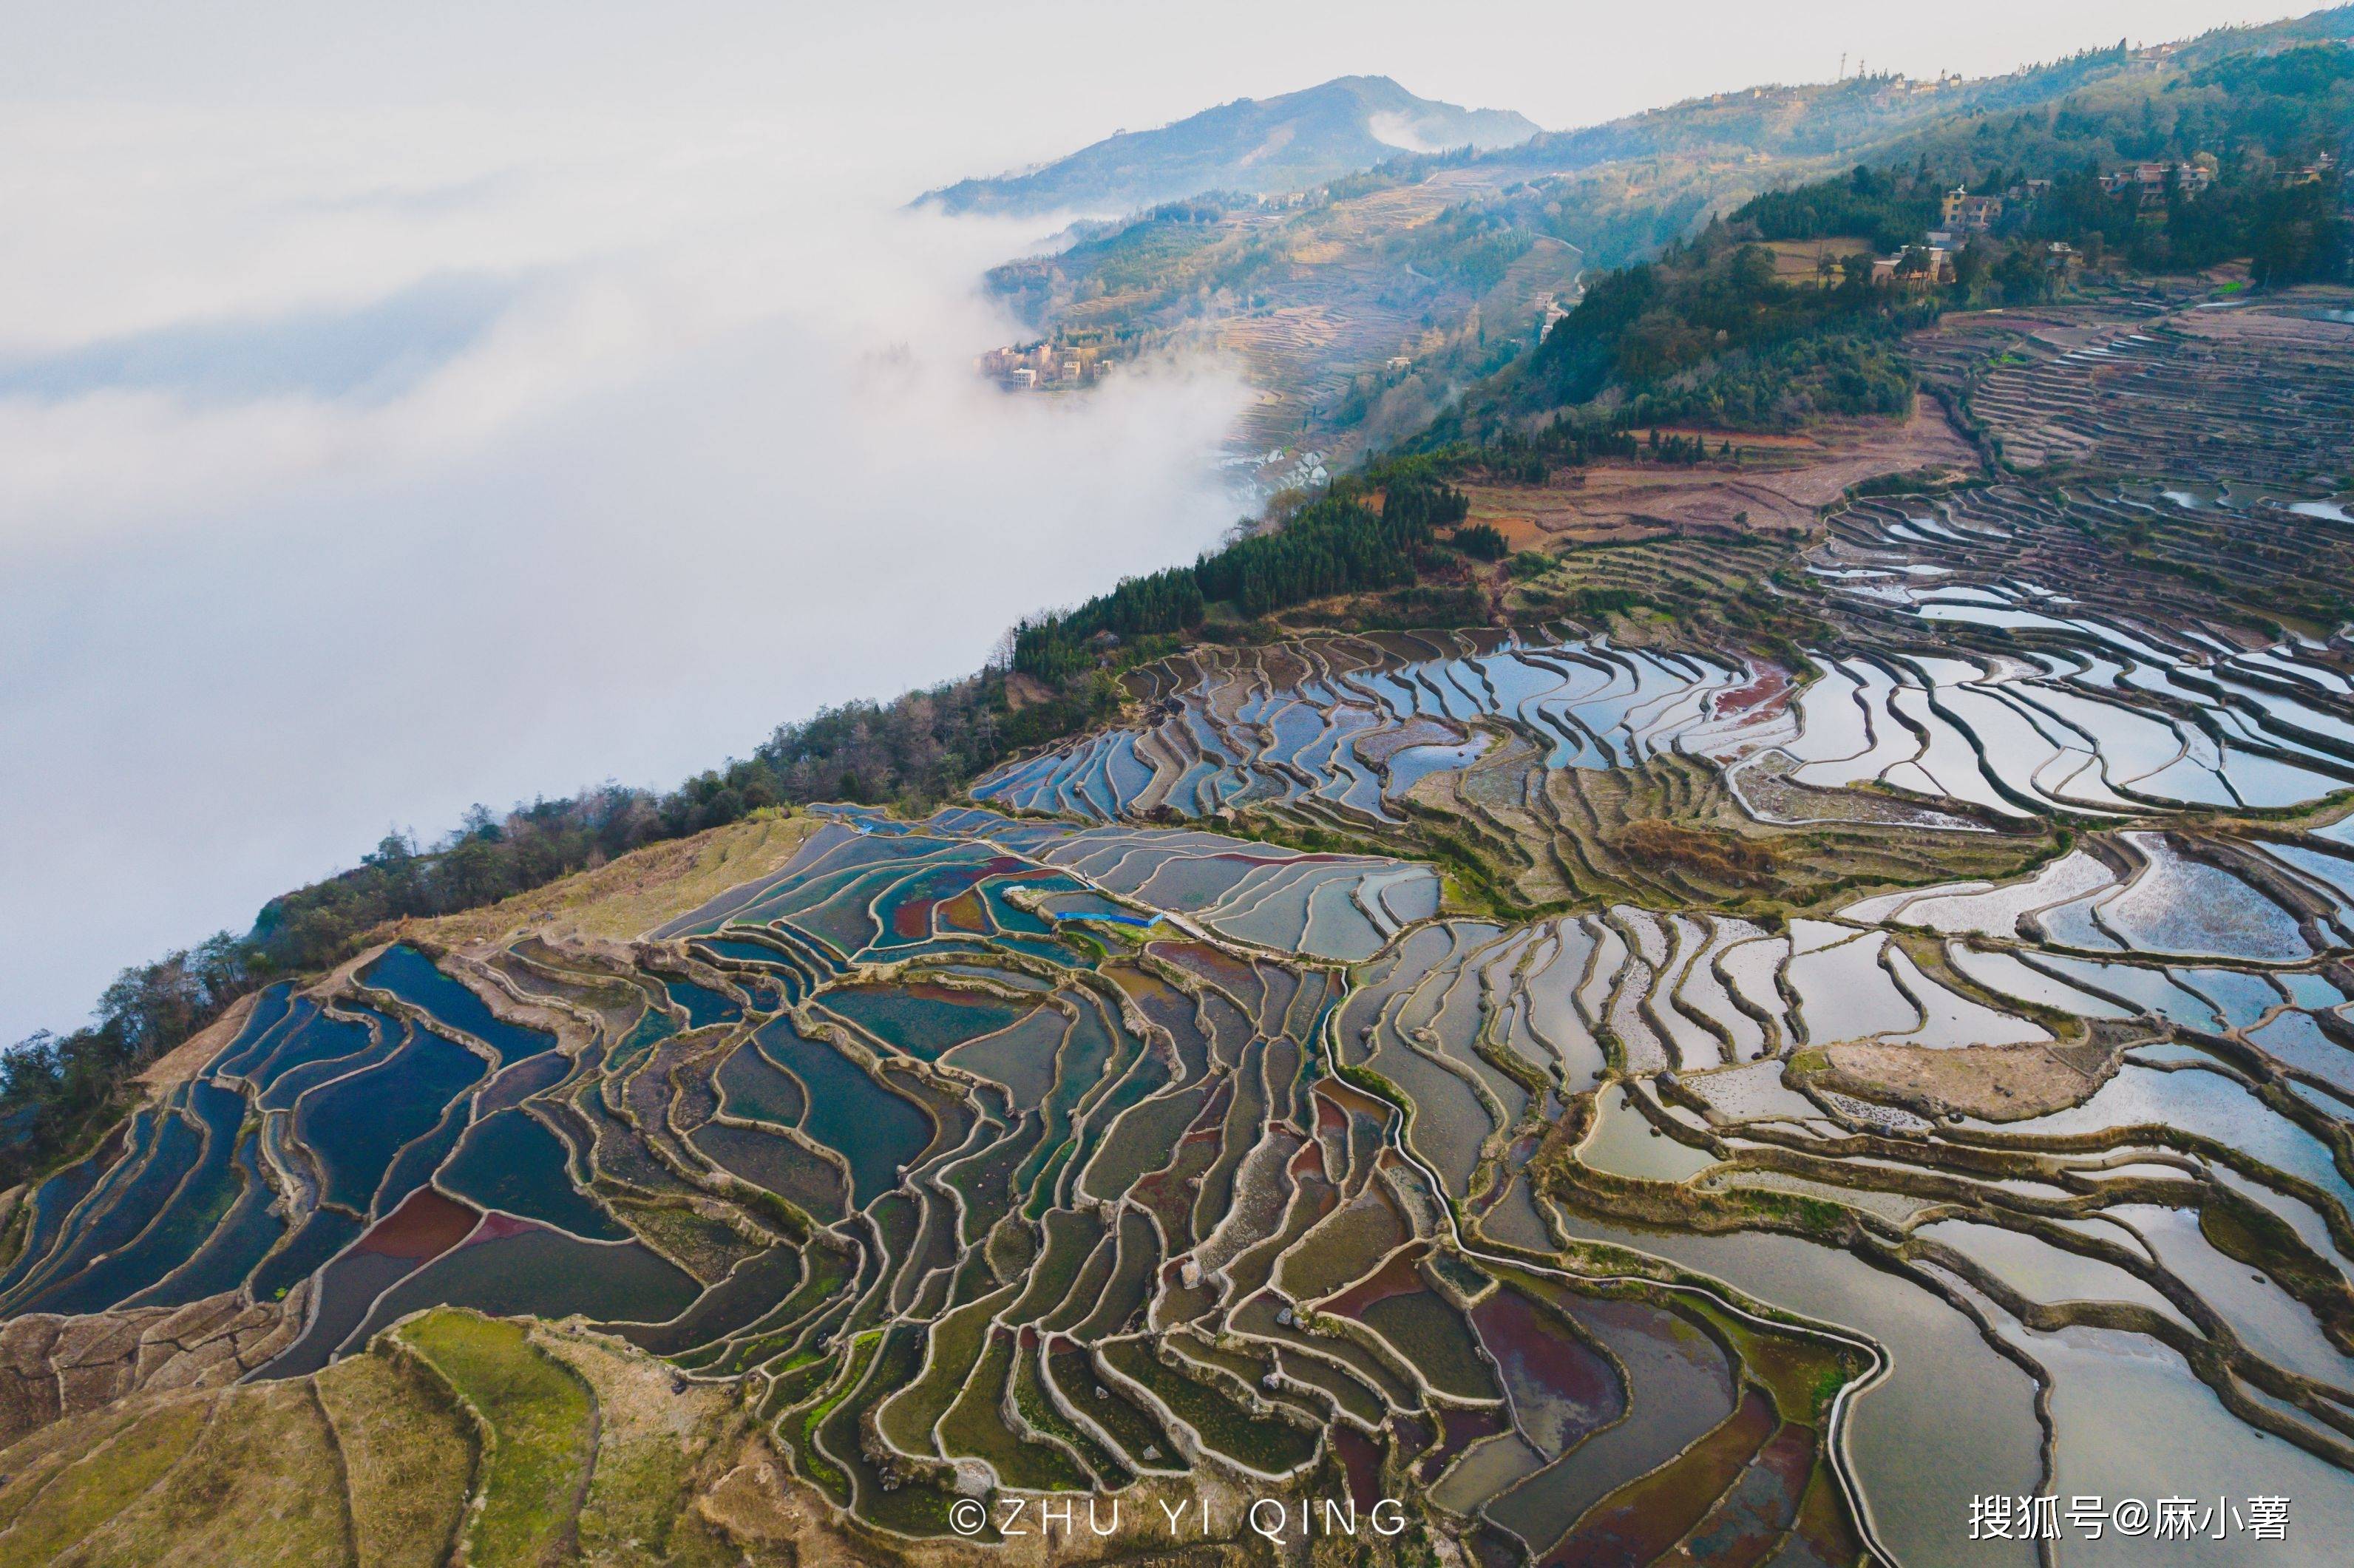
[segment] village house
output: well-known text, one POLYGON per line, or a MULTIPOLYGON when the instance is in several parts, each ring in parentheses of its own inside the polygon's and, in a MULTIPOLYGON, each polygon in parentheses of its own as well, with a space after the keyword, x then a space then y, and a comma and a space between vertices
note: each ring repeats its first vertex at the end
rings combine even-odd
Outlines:
POLYGON ((2196 162, 2173 163, 2143 163, 2100 175, 2102 189, 2111 194, 2129 191, 2137 193, 2138 204, 2143 207, 2161 206, 2166 200, 2169 176, 2187 199, 2205 191, 2212 183, 2213 170, 2196 162))
POLYGON ((1951 253, 1945 246, 1914 246, 1895 255, 1873 260, 1871 281, 1875 285, 1924 287, 1954 281, 1951 253))
POLYGON ((1971 195, 1965 186, 1956 186, 1944 194, 1942 205, 1942 226, 1950 234, 1987 233, 2001 216, 2004 205, 2002 196, 1988 195, 1971 195))
POLYGON ((976 372, 1005 387, 1027 390, 1081 386, 1100 377, 1108 364, 1103 345, 1094 343, 1076 344, 1046 340, 1029 346, 1011 345, 991 350, 974 360, 976 372))
POLYGON ((2336 166, 2337 159, 2333 154, 2324 152, 2317 156, 2315 162, 2298 168, 2282 171, 2281 182, 2284 186, 2296 186, 2320 183, 2336 166))

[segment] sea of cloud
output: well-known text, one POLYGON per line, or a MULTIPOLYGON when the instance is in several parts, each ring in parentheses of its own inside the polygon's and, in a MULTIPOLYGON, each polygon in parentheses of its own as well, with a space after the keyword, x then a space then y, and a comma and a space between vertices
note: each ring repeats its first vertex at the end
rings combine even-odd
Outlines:
POLYGON ((0 113, 0 139, 42 151, 0 164, 15 234, 0 262, 0 1041, 77 1022, 113 970, 223 927, 242 929, 266 896, 353 862, 391 825, 436 835, 477 800, 496 806, 610 778, 659 787, 754 746, 777 722, 969 672, 1017 616, 1193 555, 1235 515, 1210 460, 1246 394, 1226 367, 1209 362, 1130 374, 1081 397, 1004 395, 973 375, 972 356, 1017 331, 978 285, 987 265, 1037 247, 1048 230, 909 214, 893 174, 820 157, 789 120, 211 108, 0 113))

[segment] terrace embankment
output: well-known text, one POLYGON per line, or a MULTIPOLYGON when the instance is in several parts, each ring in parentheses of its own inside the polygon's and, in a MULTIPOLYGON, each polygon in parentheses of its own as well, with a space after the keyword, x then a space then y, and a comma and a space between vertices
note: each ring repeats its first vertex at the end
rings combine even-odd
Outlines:
POLYGON ((0 1330, 0 1443, 13 1443, 56 1422, 99 1412, 133 1393, 164 1393, 224 1385, 271 1359, 293 1338, 304 1300, 299 1294, 286 1303, 253 1304, 230 1292, 175 1308, 149 1307, 84 1316, 28 1315, 11 1319, 0 1330))

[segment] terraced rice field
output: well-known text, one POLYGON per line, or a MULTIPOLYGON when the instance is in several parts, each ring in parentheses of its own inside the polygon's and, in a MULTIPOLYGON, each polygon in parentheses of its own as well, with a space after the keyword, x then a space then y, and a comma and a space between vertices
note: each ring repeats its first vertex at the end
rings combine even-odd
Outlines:
MULTIPOLYGON (((1839 505, 1780 584, 1826 629, 1796 670, 1670 634, 1628 644, 1579 627, 1338 638, 1184 657, 1130 677, 1146 722, 1005 768, 976 791, 1013 808, 1106 822, 1205 816, 1439 858, 1505 916, 1413 923, 1353 974, 1327 1042, 1332 1071, 1395 1115, 1382 1141, 1452 1213, 1456 1244, 1726 1287, 1732 1297, 1840 1325, 1890 1358, 1841 1404, 1837 1436, 1773 1429, 1733 1373, 1652 1405, 1705 1413, 1619 1471, 1627 1425, 1550 1456, 1529 1430, 1443 1413, 1419 1475, 1499 1561, 1850 1561, 1859 1547, 1804 1544, 1815 1508, 1901 1562, 1952 1562, 1974 1477, 1925 1462, 1950 1427, 2014 1493, 2063 1490, 2073 1477, 2158 1495, 2175 1476, 2293 1476, 2325 1532, 2354 1520, 2354 662, 2346 636, 2354 543, 2316 432, 2349 427, 2299 353, 2345 363, 2342 326, 2279 313, 2179 323, 2112 355, 2200 355, 2199 376, 2257 376, 2235 344, 2278 347, 2271 382, 2194 431, 2186 479, 1994 484, 1839 505), (2158 1452, 2118 1433, 2162 1411, 2169 1439, 2158 1452), (1818 1489, 1802 1467, 1827 1452, 1852 1490, 1818 1489)), ((1420 1299, 1412 1203, 1334 1192, 1268 1278, 1275 1288, 1324 1288, 1344 1248, 1391 1260, 1319 1309, 1362 1323, 1420 1299)), ((2184 440, 2177 366, 2101 364, 2145 390, 2100 399, 2080 469, 2184 440)), ((1319 1123, 1327 1151, 1354 1146, 1357 1107, 1319 1123)), ((2048 423, 2077 418, 2048 388, 2031 397, 2048 423)), ((1578 1319, 1590 1343, 1611 1344, 1591 1306, 1578 1319)))
MULTIPOLYGON (((681 919, 643 952, 533 941, 488 956, 393 948, 302 994, 265 992, 212 1061, 107 1150, 42 1192, 40 1226, 6 1281, 16 1338, 69 1312, 186 1308, 192 1269, 268 1319, 242 1370, 253 1389, 370 1386, 448 1496, 408 1500, 429 1536, 504 1562, 588 1546, 616 1433, 578 1360, 667 1357, 686 1389, 728 1390, 790 1471, 872 1530, 938 1536, 961 1492, 1147 1489, 1190 1472, 1256 1486, 1320 1484, 1341 1430, 1376 1498, 1411 1473, 1519 1479, 1498 1443, 1521 1444, 1533 1470, 1645 1404, 1643 1378, 1592 1347, 1581 1313, 1624 1314, 1627 1286, 1590 1283, 1458 1233, 1447 1202, 1506 1155, 1457 1148, 1433 1112, 1386 1098, 1335 1031, 1375 995, 1442 1043, 1430 1068, 1500 1130, 1532 1125, 1554 1069, 1532 1033, 1500 1070, 1476 1015, 1514 974, 1412 893, 1419 868, 1363 857, 1301 857, 1201 832, 1065 827, 960 809, 914 827, 854 812, 818 832, 787 870, 681 919), (1443 962, 1410 972, 1382 960, 1353 1000, 1352 969, 1406 927, 1450 944, 1443 962), (365 1091, 378 1112, 323 1121, 320 1100, 365 1091), (585 1340, 541 1340, 505 1320, 585 1322, 585 1340), (498 1434, 494 1450, 441 1414, 462 1406, 498 1434)), ((1869 1363, 1860 1342, 1757 1325, 1834 1386, 1869 1363)), ((1706 1308, 1665 1297, 1623 1333, 1712 1347, 1706 1308)), ((1570 1531, 1575 1509, 1524 1508, 1516 1539, 1570 1531)), ((169 1401, 138 1418, 158 1443, 186 1444, 169 1401)), ((1710 1349, 1725 1380, 1741 1375, 1738 1351, 1710 1349)))
POLYGON ((2342 373, 2354 335, 2341 291, 2317 290, 2256 303, 2208 301, 2188 303, 2158 296, 2124 306, 2115 302, 1960 314, 1916 344, 1934 379, 1959 392, 2007 464, 2023 471, 2059 465, 2134 473, 2162 471, 2180 480, 2264 484, 2346 472, 2345 432, 2354 421, 2354 390, 2342 373))
MULTIPOLYGON (((2145 826, 2097 832, 2026 877, 1882 895, 1779 923, 1625 903, 1513 926, 1384 905, 1402 863, 1327 856, 1310 885, 1340 885, 1372 947, 1336 940, 1310 890, 1238 938, 1218 922, 1305 858, 1195 831, 1072 826, 960 808, 916 825, 846 810, 783 871, 673 922, 650 948, 524 943, 490 958, 398 948, 303 995, 267 992, 204 1070, 39 1197, 36 1235, 4 1282, 13 1337, 71 1311, 186 1312, 201 1284, 281 1311, 242 1367, 254 1388, 395 1381, 415 1462, 470 1477, 404 1505, 499 1555, 585 1544, 616 1440, 572 1361, 634 1377, 658 1355, 773 1447, 779 1464, 882 1539, 944 1535, 964 1494, 1153 1494, 1184 1474, 1241 1486, 1411 1490, 1490 1558, 1852 1560, 1873 1540, 1905 1561, 1937 1561, 1958 1482, 1899 1462, 1959 1400, 1993 1427, 2022 1417, 2032 1384, 2098 1387, 2100 1357, 2171 1357, 2150 1395, 2204 1414, 2181 1440, 2224 1452, 2253 1428, 2331 1518, 2354 1384, 2344 1118, 2354 1113, 2347 835, 2145 826), (1684 1255, 1673 1238, 1730 1233, 1881 1263, 1906 1330, 1798 1283, 1788 1255, 1684 1255), (1919 1318, 1974 1314, 2008 1372, 1923 1399, 1919 1318), (366 1139, 315 1137, 314 1102, 412 1061, 366 1139), (444 1416, 454 1390, 504 1435, 487 1470, 444 1416), (508 1316, 585 1323, 587 1340, 530 1341, 508 1316)), ((2030 1489, 2106 1450, 2097 1416, 2080 1415, 2009 1481, 2030 1489)), ((135 1428, 189 1452, 184 1407, 164 1400, 135 1428)), ((644 1507, 679 1508, 684 1471, 644 1507)))
MULTIPOLYGON (((1084 1494, 1121 1512, 1081 1553, 1127 1559, 1238 1536, 1249 1498, 1306 1499, 1355 1519, 1396 1498, 1411 1531, 1320 1547, 1322 1562, 1515 1563, 2041 1563, 2037 1542, 1970 1540, 1980 1496, 2289 1496, 2294 1561, 2325 1561, 2354 1518, 2354 649, 2345 634, 2354 537, 2287 424, 2235 410, 2187 480, 2004 482, 1839 504, 1778 563, 1736 562, 1822 630, 1774 657, 1659 617, 1207 647, 1131 673, 1131 721, 1004 767, 927 821, 828 807, 790 862, 626 942, 583 935, 384 947, 312 983, 265 990, 220 1025, 212 1054, 20 1202, 0 1308, 0 1561, 323 1561, 1031 1562, 1013 1510, 1084 1494), (1226 1521, 1205 1539, 1161 1523, 1183 1500, 1226 1521)), ((2114 398, 2086 441, 2171 439, 2156 370, 2148 399, 2114 398)), ((1611 569, 1711 570, 1702 542, 1683 536, 1611 569)))

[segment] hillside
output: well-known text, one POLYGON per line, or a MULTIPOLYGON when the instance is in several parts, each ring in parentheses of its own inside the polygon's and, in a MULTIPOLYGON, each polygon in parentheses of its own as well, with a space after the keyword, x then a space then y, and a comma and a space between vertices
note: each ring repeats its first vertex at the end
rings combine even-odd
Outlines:
POLYGON ((1152 131, 1121 132, 1037 169, 986 179, 968 179, 918 198, 950 213, 1119 215, 1168 200, 1214 191, 1256 195, 1296 191, 1411 154, 1469 147, 1486 151, 1524 142, 1540 132, 1536 124, 1510 111, 1469 109, 1417 97, 1387 77, 1342 77, 1307 90, 1264 100, 1240 99, 1152 131))
POLYGON ((0 1564, 498 1563, 1019 1568, 1296 1562, 1325 1568, 1808 1568, 2074 1561, 1997 1502, 2065 1498, 2131 1543, 2164 1499, 2208 1562, 2326 1562, 2354 1528, 2354 295, 2345 251, 2349 50, 2270 30, 2056 69, 2060 97, 1882 122, 1870 157, 1650 160, 1535 183, 1483 155, 1355 176, 1280 219, 1206 200, 1097 236, 1088 268, 1223 268, 1232 293, 1311 288, 1331 331, 1390 332, 1373 306, 1460 313, 1350 427, 1394 418, 1400 444, 1289 495, 1214 551, 1019 624, 990 669, 926 693, 827 712, 664 795, 614 788, 469 820, 430 846, 391 835, 355 869, 273 900, 253 930, 125 975, 94 1028, 7 1056, 0 1106, 16 1183, 0 1196, 0 1564), (1559 225, 1609 210, 1668 241, 1591 271, 1540 341, 1533 297, 1578 264, 1559 225), (1950 180, 2021 189, 1940 271, 1925 239, 1950 180), (1426 372, 1460 392, 1412 423, 1390 395, 1426 372), (2103 184, 2107 161, 2165 159, 2168 179, 2103 184))
POLYGON ((1477 387, 1423 440, 1540 419, 1685 424, 1726 430, 1792 429, 1824 417, 1900 413, 1911 404, 1914 373, 1897 338, 1946 310, 2035 303, 2240 264, 2256 284, 2285 285, 2341 278, 2349 255, 2342 164, 2354 149, 2354 48, 2296 42, 2274 50, 2183 50, 2152 70, 2081 80, 2058 104, 1994 112, 1976 106, 1923 121, 1879 150, 1886 163, 1760 194, 1649 260, 1589 277, 1583 302, 1532 350, 1477 387), (1985 204, 1975 216, 1954 216, 1952 191, 1985 204))
POLYGON ((2354 1352, 2354 1200, 2340 1166, 2354 1117, 2354 599, 2343 433, 2354 415, 2354 291, 2182 289, 2137 300, 1971 313, 1903 335, 1953 406, 1721 449, 1686 437, 1449 449, 1347 475, 1281 528, 1022 629, 1003 684, 1027 694, 1108 689, 1101 717, 980 770, 956 801, 769 812, 619 856, 501 902, 371 933, 349 961, 251 991, 87 1154, 11 1194, 0 1298, 0 1561, 773 1563, 1129 1562, 1165 1547, 1158 1504, 1248 1498, 1274 1486, 1400 1510, 1355 1562, 1699 1563, 1931 1562, 1986 1485, 2033 1496, 2092 1452, 2155 1497, 2178 1461, 2211 1471, 2251 1445, 2316 1534, 2354 1526, 2354 1434, 2332 1389, 2354 1352), (1053 1495, 1119 1499, 1077 1559, 1006 1553, 989 1535, 1053 1495), (2104 1442, 2123 1389, 2176 1412, 2168 1445, 2123 1460, 2104 1442), (2056 1391, 2094 1417, 2045 1436, 2056 1391))
POLYGON ((1924 127, 2047 108, 2081 92, 2123 83, 2146 83, 2156 89, 2228 57, 2255 55, 2308 41, 2341 41, 2354 36, 2354 6, 2342 5, 2261 26, 2220 28, 2194 38, 2144 47, 2088 49, 2058 61, 2027 64, 1999 76, 1914 78, 1899 73, 1872 73, 1828 83, 1767 84, 1696 98, 1598 125, 1542 134, 1497 162, 1529 163, 1561 173, 1630 159, 1729 154, 1767 163, 1838 159, 1916 133, 1924 127))
MULTIPOLYGON (((1916 80, 1885 75, 1718 94, 1479 154, 1408 160, 1309 189, 1283 206, 1234 200, 1174 203, 1089 235, 1063 251, 1001 266, 991 284, 1044 336, 1122 344, 1128 353, 1205 348, 1234 355, 1263 396, 1235 436, 1236 452, 1280 453, 1255 471, 1268 491, 1299 482, 1304 450, 1320 453, 1328 469, 1406 439, 1527 350, 1551 313, 1575 303, 1580 279, 1650 258, 1763 194, 1849 174, 1855 164, 1901 168, 1919 213, 1952 184, 2063 175, 2252 145, 2270 157, 2324 146, 2303 129, 2309 121, 2341 128, 2352 122, 2327 84, 2219 78, 2227 62, 2354 37, 2354 6, 2262 27, 2226 29, 2179 45, 2102 49, 1987 79, 1916 80)), ((2168 261, 2145 247, 2133 265, 2163 270, 2168 261)), ((1861 249, 1880 236, 1841 236, 1861 249)))

